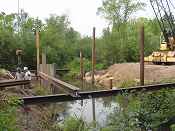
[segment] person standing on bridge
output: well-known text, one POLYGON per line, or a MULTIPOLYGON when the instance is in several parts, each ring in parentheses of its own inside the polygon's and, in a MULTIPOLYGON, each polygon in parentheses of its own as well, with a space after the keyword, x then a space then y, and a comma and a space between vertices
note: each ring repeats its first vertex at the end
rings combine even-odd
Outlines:
POLYGON ((31 80, 31 73, 28 69, 28 67, 24 67, 24 74, 25 72, 24 76, 24 80, 31 80))
POLYGON ((21 70, 22 69, 18 67, 17 70, 16 74, 15 75, 15 79, 18 80, 23 80, 23 75, 21 70))

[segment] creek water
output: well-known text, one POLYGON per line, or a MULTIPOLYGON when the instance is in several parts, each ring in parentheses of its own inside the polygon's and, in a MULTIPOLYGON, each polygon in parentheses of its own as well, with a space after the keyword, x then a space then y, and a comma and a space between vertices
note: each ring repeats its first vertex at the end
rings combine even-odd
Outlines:
MULTIPOLYGON (((116 109, 120 106, 119 105, 115 100, 115 97, 105 97, 107 98, 102 98, 94 99, 94 102, 93 99, 83 100, 81 100, 70 102, 59 103, 59 106, 62 107, 62 112, 58 113, 58 118, 57 116, 58 121, 64 121, 66 118, 71 116, 81 118, 88 123, 91 123, 95 119, 98 124, 98 125, 102 127, 106 125, 107 121, 107 117, 116 109), (94 105, 94 109, 93 107, 94 105)), ((91 84, 77 80, 63 80, 65 81, 80 88, 81 91, 85 91, 100 90, 104 90, 104 88, 96 86, 92 86, 91 84)))

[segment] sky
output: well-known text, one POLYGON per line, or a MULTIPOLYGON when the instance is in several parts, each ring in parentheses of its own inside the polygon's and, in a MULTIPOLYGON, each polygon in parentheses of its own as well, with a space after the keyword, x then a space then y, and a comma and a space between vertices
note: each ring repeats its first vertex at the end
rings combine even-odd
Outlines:
MULTIPOLYGON (((91 36, 92 34, 92 28, 96 26, 96 33, 99 37, 102 33, 103 28, 107 27, 108 26, 108 22, 103 18, 102 17, 97 15, 96 12, 97 12, 97 8, 101 6, 102 4, 102 0, 19 0, 21 4, 19 4, 21 9, 24 9, 25 12, 29 13, 30 16, 34 17, 38 17, 43 20, 49 17, 50 14, 55 14, 59 15, 66 14, 69 16, 69 20, 71 21, 71 25, 76 31, 80 32, 82 36, 87 36, 85 35, 91 36)), ((0 11, 2 11, 6 13, 13 13, 18 11, 18 0, 0 0, 0 11)), ((136 17, 141 16, 148 16, 148 17, 153 15, 153 13, 150 7, 148 6, 144 11, 140 11, 135 15, 136 17)), ((146 1, 148 0, 143 0, 146 1)))

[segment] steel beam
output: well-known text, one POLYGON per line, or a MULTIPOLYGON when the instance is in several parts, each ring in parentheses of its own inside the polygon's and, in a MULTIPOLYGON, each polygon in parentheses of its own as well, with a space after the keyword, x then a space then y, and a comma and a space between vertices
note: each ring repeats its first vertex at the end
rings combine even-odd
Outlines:
POLYGON ((30 81, 28 80, 1 80, 0 83, 0 88, 8 87, 21 85, 25 85, 30 84, 30 81))
POLYGON ((25 105, 38 104, 45 103, 49 103, 54 102, 52 103, 59 102, 63 102, 79 100, 95 98, 106 97, 113 96, 124 93, 134 93, 142 91, 144 92, 147 91, 154 91, 167 88, 175 88, 175 83, 168 83, 166 84, 160 84, 154 85, 140 86, 128 88, 117 89, 113 90, 107 90, 95 91, 83 92, 79 92, 77 96, 75 97, 69 94, 60 94, 54 95, 42 96, 24 97, 21 99, 19 100, 23 100, 23 104, 25 105))

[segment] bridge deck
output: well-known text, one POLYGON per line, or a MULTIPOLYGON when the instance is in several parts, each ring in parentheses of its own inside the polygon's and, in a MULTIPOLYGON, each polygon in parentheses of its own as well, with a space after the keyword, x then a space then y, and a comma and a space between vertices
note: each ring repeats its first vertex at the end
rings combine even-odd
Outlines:
POLYGON ((8 87, 21 85, 25 85, 30 84, 30 81, 28 80, 1 80, 0 83, 0 88, 8 87))
POLYGON ((79 88, 74 86, 70 84, 60 80, 54 77, 48 75, 42 72, 39 72, 39 76, 43 79, 49 81, 54 85, 56 86, 63 87, 67 90, 72 93, 77 93, 80 89, 79 88))
POLYGON ((80 100, 94 98, 104 97, 113 96, 124 93, 134 93, 142 91, 144 92, 147 91, 154 91, 166 88, 175 88, 175 83, 168 83, 166 84, 160 84, 154 85, 140 86, 128 88, 117 89, 111 90, 92 91, 86 92, 79 92, 77 96, 75 97, 72 96, 68 94, 61 94, 53 95, 43 96, 25 97, 20 100, 22 100, 24 101, 24 105, 36 104, 52 102, 64 102, 69 101, 80 100))

